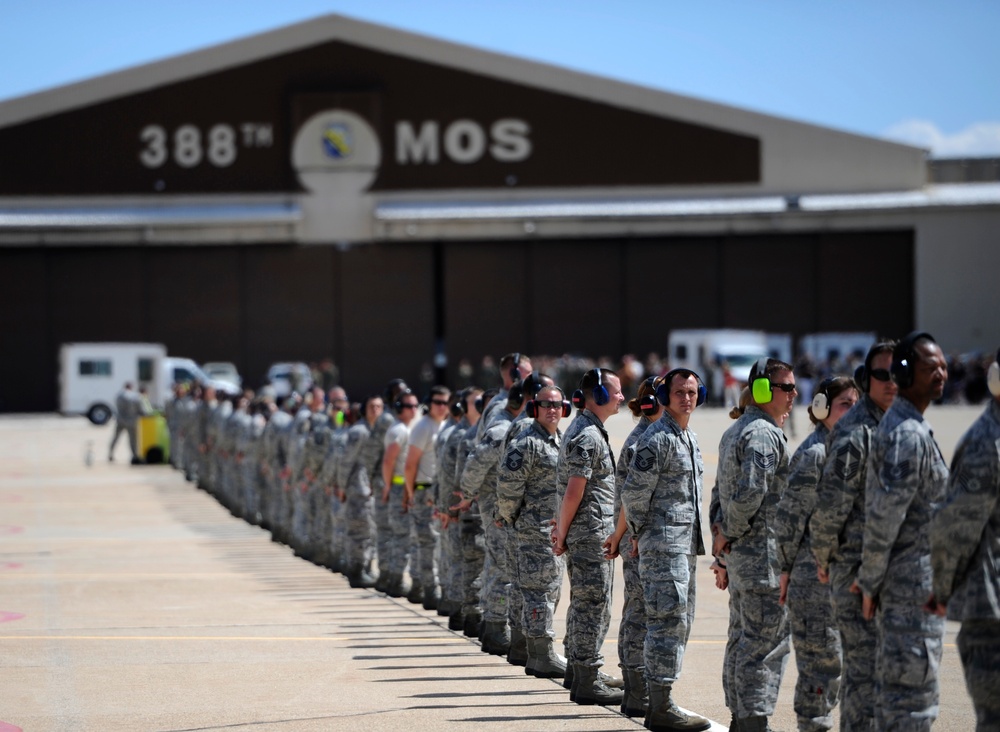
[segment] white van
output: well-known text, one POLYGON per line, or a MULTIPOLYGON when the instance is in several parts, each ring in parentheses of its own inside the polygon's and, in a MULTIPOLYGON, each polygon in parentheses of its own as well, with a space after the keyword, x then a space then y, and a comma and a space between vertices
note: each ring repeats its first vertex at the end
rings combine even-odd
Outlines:
POLYGON ((145 385, 151 405, 156 409, 162 409, 168 399, 175 383, 196 381, 213 387, 222 395, 237 395, 241 390, 231 383, 211 379, 191 358, 167 357, 164 344, 136 343, 69 343, 61 346, 59 376, 60 398, 60 412, 64 414, 85 414, 94 424, 102 425, 108 422, 114 414, 114 399, 126 382, 132 382, 136 389, 145 385))
POLYGON ((96 425, 106 424, 114 414, 115 398, 126 382, 132 382, 135 388, 146 385, 151 402, 156 406, 162 406, 162 396, 165 386, 162 364, 166 356, 166 348, 163 344, 145 343, 68 343, 61 346, 59 376, 60 412, 64 414, 84 414, 96 425))

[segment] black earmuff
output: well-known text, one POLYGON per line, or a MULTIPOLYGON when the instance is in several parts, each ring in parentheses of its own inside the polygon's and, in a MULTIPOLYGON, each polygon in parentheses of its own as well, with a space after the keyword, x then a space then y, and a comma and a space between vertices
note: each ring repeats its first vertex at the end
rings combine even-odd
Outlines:
POLYGON ((396 414, 401 414, 403 409, 402 400, 403 396, 413 395, 413 391, 407 388, 398 393, 393 403, 393 409, 396 414))
POLYGON ((689 369, 683 368, 678 368, 670 371, 664 376, 655 393, 657 401, 664 406, 669 406, 670 383, 675 375, 688 373, 694 376, 698 384, 696 406, 701 406, 707 399, 707 390, 700 376, 695 372, 689 369))
POLYGON ((656 391, 655 387, 656 377, 648 377, 643 383, 653 389, 652 393, 637 397, 638 406, 642 414, 647 416, 655 412, 658 406, 658 401, 655 393, 656 391))
POLYGON ((911 387, 915 377, 915 368, 918 358, 915 351, 916 341, 924 339, 937 343, 930 334, 920 331, 914 331, 905 337, 895 348, 893 352, 893 358, 890 372, 893 379, 899 388, 904 389, 911 387))
POLYGON ((598 406, 602 406, 606 404, 610 401, 610 395, 606 388, 603 384, 602 369, 599 367, 595 369, 597 377, 597 384, 592 391, 592 397, 594 401, 598 406))
POLYGON ((466 394, 466 390, 461 390, 457 395, 457 400, 450 405, 450 412, 453 418, 457 420, 462 418, 465 414, 466 410, 465 398, 466 394))
POLYGON ((521 359, 521 355, 518 351, 513 354, 513 360, 511 368, 509 374, 511 379, 515 382, 520 381, 520 373, 518 369, 519 363, 521 359))
POLYGON ((584 393, 582 389, 578 389, 573 391, 571 398, 572 405, 579 410, 583 410, 585 407, 585 398, 584 393))
POLYGON ((773 394, 769 379, 766 374, 769 359, 766 356, 756 361, 751 370, 749 377, 749 384, 754 402, 758 404, 766 404, 771 402, 773 398, 773 394))
POLYGON ((512 386, 508 394, 508 406, 515 409, 520 409, 526 398, 532 397, 545 385, 535 373, 531 373, 524 380, 519 382, 512 386))
POLYGON ((810 406, 813 415, 817 420, 822 421, 826 419, 830 414, 832 403, 829 394, 829 390, 834 383, 836 377, 828 377, 822 381, 817 389, 810 406))

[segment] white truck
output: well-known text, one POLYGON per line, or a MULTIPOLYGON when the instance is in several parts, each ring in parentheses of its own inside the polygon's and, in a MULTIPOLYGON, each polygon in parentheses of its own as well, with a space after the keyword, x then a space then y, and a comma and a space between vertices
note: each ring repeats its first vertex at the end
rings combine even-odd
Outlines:
POLYGON ((727 329, 677 329, 670 332, 668 339, 668 355, 670 368, 688 368, 699 374, 705 382, 711 403, 723 404, 724 396, 723 366, 728 366, 732 375, 741 381, 745 381, 753 364, 760 358, 770 356, 768 336, 762 331, 727 329))
POLYGON ((237 393, 237 388, 230 383, 211 380, 192 359, 167 356, 167 349, 163 344, 149 343, 68 343, 61 346, 59 357, 59 374, 60 412, 64 414, 84 414, 96 425, 106 424, 114 414, 114 399, 126 382, 132 382, 135 387, 145 386, 153 408, 162 409, 175 383, 196 380, 213 387, 225 394, 237 393))

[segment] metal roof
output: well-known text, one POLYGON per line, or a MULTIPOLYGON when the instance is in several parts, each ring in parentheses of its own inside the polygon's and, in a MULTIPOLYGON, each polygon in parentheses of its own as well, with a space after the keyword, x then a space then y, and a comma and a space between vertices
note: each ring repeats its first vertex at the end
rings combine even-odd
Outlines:
POLYGON ((649 219, 684 217, 718 217, 778 214, 796 212, 881 211, 900 209, 1000 205, 1000 183, 927 186, 922 190, 864 194, 705 198, 701 199, 653 199, 460 202, 382 202, 375 207, 374 218, 379 223, 506 221, 512 220, 649 219))
POLYGON ((38 230, 167 228, 272 225, 292 225, 302 221, 302 213, 297 203, 244 203, 239 204, 200 204, 157 206, 128 205, 108 206, 95 206, 0 208, 0 230, 38 230))

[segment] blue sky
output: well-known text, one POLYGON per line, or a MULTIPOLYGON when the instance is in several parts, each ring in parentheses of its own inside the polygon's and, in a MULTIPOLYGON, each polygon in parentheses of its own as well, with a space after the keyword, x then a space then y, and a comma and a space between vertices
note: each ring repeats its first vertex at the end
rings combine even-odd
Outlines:
POLYGON ((1000 3, 995 0, 843 0, 839 1, 631 0, 173 0, 0 0, 0 101, 272 29, 328 13, 337 13, 478 47, 825 126, 922 145, 940 156, 1000 155, 1000 42, 1000 3))

